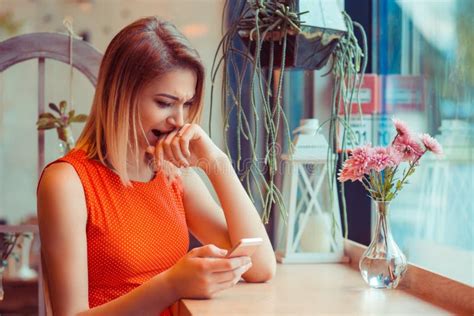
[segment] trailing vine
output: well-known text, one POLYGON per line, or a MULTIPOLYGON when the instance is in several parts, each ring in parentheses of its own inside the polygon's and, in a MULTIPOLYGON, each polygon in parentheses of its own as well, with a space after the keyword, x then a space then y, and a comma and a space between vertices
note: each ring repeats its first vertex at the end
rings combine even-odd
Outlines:
MULTIPOLYGON (((347 157, 347 137, 352 144, 359 145, 350 127, 352 107, 355 97, 359 108, 359 115, 362 119, 362 112, 360 104, 359 95, 360 88, 363 82, 364 75, 367 65, 367 40, 365 32, 362 26, 358 22, 354 22, 346 12, 342 12, 347 30, 347 32, 339 41, 333 53, 332 64, 329 72, 333 75, 334 81, 332 97, 332 101, 331 116, 329 120, 329 137, 328 159, 329 185, 330 191, 335 190, 338 166, 339 159, 332 159, 333 152, 337 152, 337 126, 339 122, 344 127, 341 136, 341 158, 343 162, 347 157), (362 36, 363 42, 362 49, 359 45, 354 32, 354 27, 358 29, 362 36), (341 119, 340 113, 341 106, 344 111, 341 119)), ((347 207, 345 198, 345 188, 342 182, 341 187, 343 218, 345 230, 344 237, 348 238, 347 207)), ((337 223, 334 219, 332 223, 337 223)))
MULTIPOLYGON (((258 198, 264 209, 262 219, 264 223, 268 222, 273 205, 277 205, 284 219, 286 216, 286 211, 281 192, 275 184, 278 166, 277 138, 282 129, 288 140, 288 145, 292 145, 289 126, 282 104, 282 92, 288 36, 299 34, 310 35, 301 30, 305 22, 299 18, 307 12, 295 12, 293 1, 277 0, 249 0, 246 5, 242 5, 235 20, 231 22, 216 51, 211 70, 211 116, 212 111, 215 83, 218 72, 222 67, 223 71, 222 97, 224 110, 224 127, 226 134, 229 130, 231 114, 235 113, 237 122, 237 149, 236 165, 253 203, 255 199, 252 183, 256 184, 258 198), (262 115, 265 129, 265 143, 266 151, 263 161, 268 168, 268 174, 258 166, 257 147, 260 133, 253 122, 257 122, 261 119, 262 115), (250 76, 250 111, 242 107, 244 80, 250 76), (269 44, 268 69, 263 71, 260 52, 265 41, 269 44), (278 78, 273 78, 276 44, 281 51, 281 59, 278 78), (242 141, 249 142, 251 164, 242 163, 242 141), (241 49, 234 42, 237 35, 249 40, 251 49, 241 49), (239 67, 237 57, 244 62, 239 67), (272 89, 273 79, 276 83, 276 88, 272 89)), ((327 73, 332 73, 335 81, 332 102, 332 115, 326 122, 330 127, 330 148, 328 154, 330 189, 334 189, 337 170, 337 161, 333 160, 332 150, 336 150, 336 122, 341 121, 347 128, 350 117, 350 107, 354 94, 364 79, 357 74, 365 68, 366 60, 358 44, 353 31, 354 26, 363 30, 360 25, 352 21, 348 15, 343 12, 348 32, 341 38, 333 53, 332 69, 327 73), (342 120, 338 115, 341 104, 345 109, 342 120)), ((323 32, 319 35, 324 45, 330 44, 332 38, 323 32)), ((346 139, 346 127, 343 137, 343 153, 346 139)), ((229 147, 225 138, 226 150, 230 157, 229 147)), ((345 213, 345 202, 343 202, 345 224, 347 220, 345 213)), ((209 122, 209 131, 211 131, 212 116, 209 122)), ((224 9, 230 4, 226 1, 224 9)))
MULTIPOLYGON (((281 103, 287 41, 289 34, 295 34, 301 31, 299 27, 301 23, 299 16, 305 13, 294 13, 291 7, 279 1, 274 2, 270 1, 257 0, 248 2, 248 6, 231 25, 219 44, 211 70, 212 77, 211 96, 211 114, 212 112, 213 94, 215 79, 219 69, 223 66, 224 78, 222 95, 224 102, 224 107, 228 109, 224 118, 224 130, 228 132, 230 115, 235 109, 237 118, 237 169, 241 174, 241 180, 245 183, 250 197, 255 201, 251 187, 251 181, 257 184, 258 196, 264 208, 262 219, 264 223, 268 223, 271 209, 276 203, 286 218, 286 212, 280 189, 274 184, 278 169, 278 151, 276 145, 282 121, 283 127, 290 144, 291 140, 288 122, 281 103), (263 170, 258 167, 258 159, 256 155, 259 134, 255 125, 250 124, 247 115, 251 115, 254 122, 260 121, 258 103, 262 105, 264 126, 266 131, 265 137, 266 153, 263 162, 268 168, 268 180, 263 170), (279 67, 280 73, 275 94, 272 99, 272 84, 275 39, 282 45, 282 59, 279 67), (250 101, 251 113, 246 113, 242 106, 242 93, 243 83, 250 63, 250 86, 251 96, 250 101), (246 50, 242 50, 234 45, 233 40, 239 33, 250 40, 255 48, 252 55, 246 50), (266 77, 262 68, 260 54, 262 45, 268 39, 270 43, 269 66, 266 77), (251 164, 242 166, 241 146, 242 142, 241 136, 250 143, 251 151, 251 164), (236 88, 232 87, 227 69, 230 64, 236 83, 236 88), (235 54, 244 58, 244 64, 240 71, 236 61, 235 54), (222 48, 222 55, 218 61, 218 54, 222 48), (228 105, 228 96, 232 101, 228 105), (263 192, 260 185, 264 187, 263 192)), ((227 153, 231 153, 226 140, 225 144, 227 153)))

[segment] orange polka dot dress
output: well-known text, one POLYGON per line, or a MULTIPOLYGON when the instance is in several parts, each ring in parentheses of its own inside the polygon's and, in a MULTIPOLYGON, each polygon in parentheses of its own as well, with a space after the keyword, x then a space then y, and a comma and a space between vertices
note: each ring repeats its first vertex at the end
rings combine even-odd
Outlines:
MULTIPOLYGON (((73 150, 64 157, 56 161, 67 162, 73 166, 78 174, 84 189, 88 215, 86 229, 87 241, 89 298, 90 308, 106 303, 127 293, 153 277, 171 267, 188 252, 189 238, 183 203, 183 190, 179 177, 168 184, 164 172, 158 172, 150 182, 132 182, 132 187, 124 186, 121 182, 119 176, 99 162, 88 158, 83 150, 73 150)), ((172 315, 169 308, 160 315, 172 315)))

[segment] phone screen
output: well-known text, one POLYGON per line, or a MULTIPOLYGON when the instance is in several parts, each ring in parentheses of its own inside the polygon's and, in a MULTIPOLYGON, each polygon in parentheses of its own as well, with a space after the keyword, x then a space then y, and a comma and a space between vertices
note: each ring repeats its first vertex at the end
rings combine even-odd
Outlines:
POLYGON ((262 238, 246 238, 240 240, 239 243, 230 250, 227 255, 227 258, 230 258, 242 256, 251 256, 255 251, 262 243, 262 238))

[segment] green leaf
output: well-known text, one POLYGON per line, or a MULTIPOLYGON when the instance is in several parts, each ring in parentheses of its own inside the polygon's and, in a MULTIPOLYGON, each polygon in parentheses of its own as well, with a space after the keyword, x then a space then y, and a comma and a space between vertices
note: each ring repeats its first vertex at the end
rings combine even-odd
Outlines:
POLYGON ((59 105, 60 109, 60 112, 62 115, 66 113, 67 107, 67 102, 63 100, 64 101, 61 101, 59 105))
POLYGON ((386 197, 386 200, 389 201, 392 199, 393 199, 394 193, 393 192, 389 192, 386 197))
POLYGON ((46 130, 56 128, 56 126, 55 122, 42 122, 37 124, 37 130, 46 130))
POLYGON ((53 103, 49 103, 49 108, 54 111, 58 113, 59 114, 61 114, 61 112, 59 108, 53 103))
POLYGON ((75 116, 70 119, 71 122, 85 122, 87 119, 88 115, 84 114, 79 114, 75 116))
POLYGON ((35 123, 38 125, 44 124, 55 123, 57 122, 57 119, 53 117, 54 118, 43 118, 37 119, 39 120, 35 123))
POLYGON ((69 110, 67 123, 68 125, 72 122, 72 118, 73 119, 75 114, 75 110, 74 109, 70 111, 69 110))
POLYGON ((403 185, 401 181, 402 180, 398 180, 396 186, 396 190, 400 190, 401 189, 403 185))
POLYGON ((55 119, 55 116, 52 114, 48 112, 43 112, 45 113, 41 113, 39 116, 39 119, 46 118, 55 119))

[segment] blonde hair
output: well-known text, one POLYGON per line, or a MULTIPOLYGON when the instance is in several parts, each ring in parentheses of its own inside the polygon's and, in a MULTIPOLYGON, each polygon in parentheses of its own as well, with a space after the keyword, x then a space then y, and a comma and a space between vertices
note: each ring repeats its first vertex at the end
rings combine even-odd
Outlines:
POLYGON ((204 67, 198 53, 190 44, 183 34, 172 24, 154 17, 148 17, 136 21, 123 29, 113 38, 105 53, 100 67, 98 80, 90 114, 83 130, 78 139, 76 147, 85 150, 89 158, 98 159, 117 173, 124 185, 131 185, 130 178, 127 172, 127 155, 129 151, 135 154, 137 164, 139 159, 137 127, 141 127, 138 112, 138 97, 140 93, 148 83, 167 72, 179 68, 190 69, 196 72, 197 78, 195 102, 191 107, 189 122, 194 123, 199 121, 202 111, 202 104, 204 85, 204 67))

